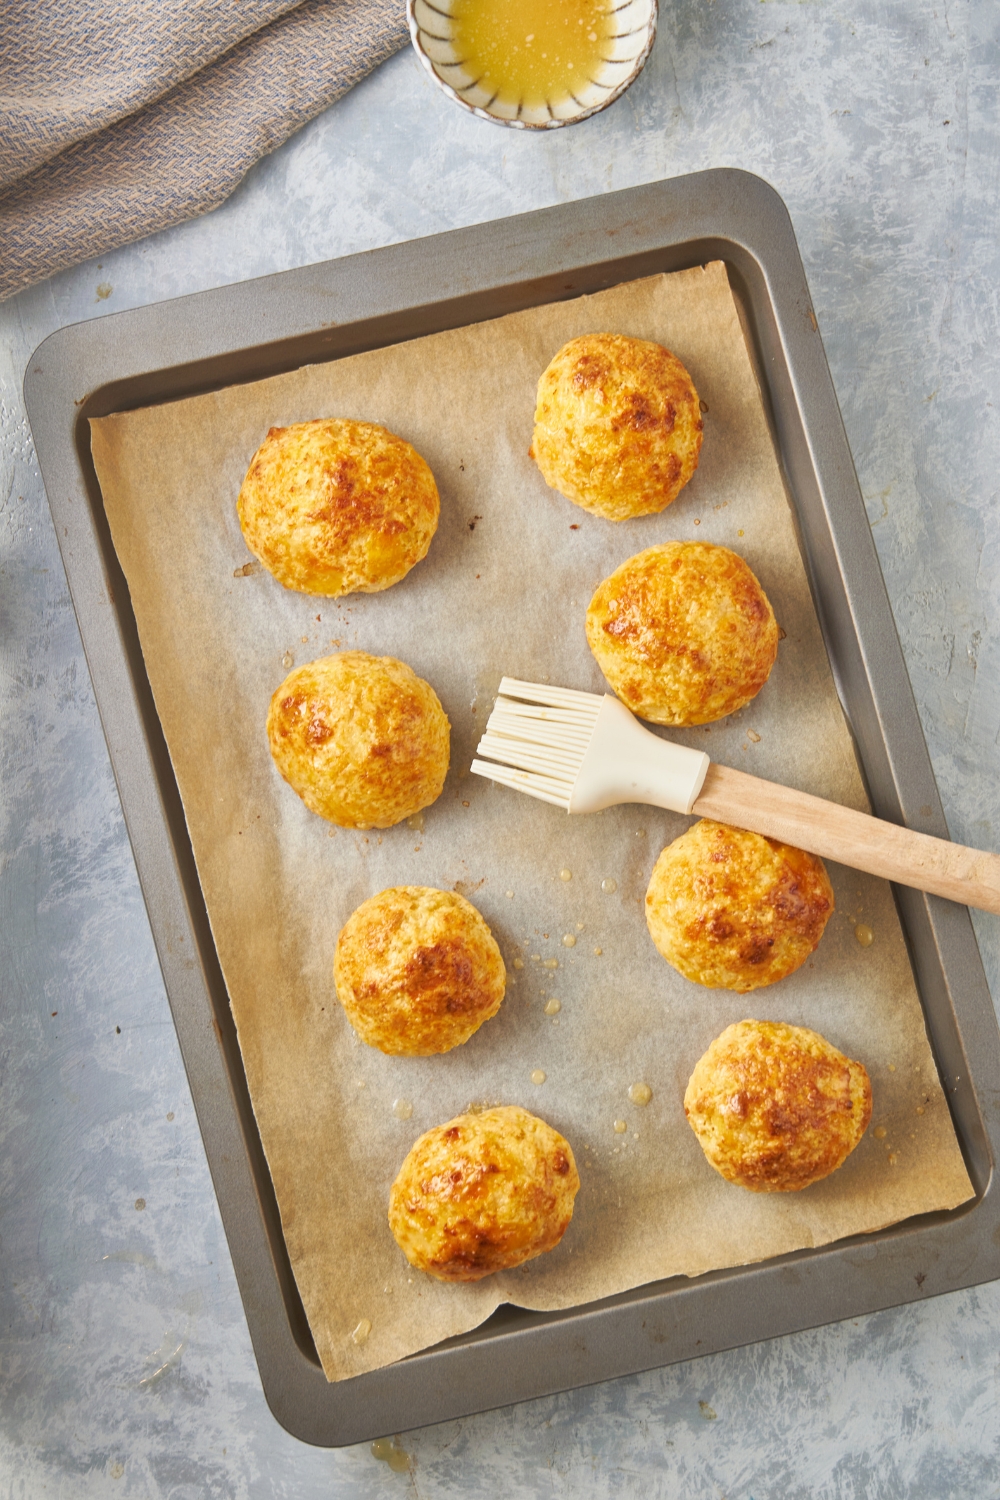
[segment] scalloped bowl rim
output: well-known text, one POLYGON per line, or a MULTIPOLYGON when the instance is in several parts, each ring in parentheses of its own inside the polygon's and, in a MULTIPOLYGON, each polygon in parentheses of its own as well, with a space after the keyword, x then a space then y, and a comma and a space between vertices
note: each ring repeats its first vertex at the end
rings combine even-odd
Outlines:
POLYGON ((657 35, 659 0, 650 0, 650 15, 647 39, 630 72, 609 94, 607 98, 567 118, 535 122, 521 119, 506 119, 466 100, 440 76, 420 40, 420 28, 415 16, 416 0, 407 0, 406 11, 411 43, 422 65, 438 88, 446 95, 468 112, 495 125, 524 130, 549 130, 578 123, 608 108, 627 90, 641 73, 649 57, 657 35))

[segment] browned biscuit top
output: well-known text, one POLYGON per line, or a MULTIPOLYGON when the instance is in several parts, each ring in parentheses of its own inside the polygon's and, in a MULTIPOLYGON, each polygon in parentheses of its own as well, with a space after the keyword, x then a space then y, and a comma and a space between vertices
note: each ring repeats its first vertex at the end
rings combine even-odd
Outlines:
POLYGON ((697 468, 703 426, 698 395, 682 362, 660 344, 616 334, 598 333, 574 338, 556 354, 539 380, 531 453, 547 483, 583 508, 613 520, 659 512, 672 502, 697 468))
POLYGON ((506 972, 500 951, 485 920, 472 904, 455 892, 410 886, 387 889, 368 899, 352 913, 338 937, 334 967, 337 994, 355 1030, 366 1043, 390 1054, 419 1056, 443 1053, 468 1040, 499 1008, 505 992, 506 972))
POLYGON ((450 724, 433 689, 404 663, 390 657, 375 657, 362 652, 344 652, 303 665, 291 672, 272 697, 266 725, 270 747, 277 769, 313 812, 340 826, 362 829, 390 827, 430 805, 440 795, 449 766, 450 724))
POLYGON ((650 879, 645 905, 648 929, 661 955, 687 978, 702 985, 745 993, 778 981, 798 969, 816 949, 835 906, 834 893, 822 861, 817 856, 748 831, 703 818, 661 852, 650 879))
POLYGON ((236 504, 246 545, 286 588, 335 598, 352 592, 378 592, 397 582, 426 555, 439 521, 439 495, 429 465, 408 442, 376 424, 340 419, 319 419, 282 428, 272 427, 251 462, 236 504))
POLYGON ((684 726, 712 722, 743 707, 762 689, 777 657, 779 631, 769 601, 754 574, 742 558, 725 547, 702 542, 674 542, 656 545, 629 559, 598 586, 585 617, 587 640, 602 671, 619 698, 639 717, 665 725, 684 726))
POLYGON ((860 1142, 872 1114, 872 1093, 867 1071, 812 1030, 780 1023, 746 1020, 728 1027, 710 1046, 693 1070, 684 1098, 684 1111, 711 1165, 729 1181, 757 1192, 797 1191, 831 1174, 860 1142))
POLYGON ((568 1227, 580 1181, 570 1144, 551 1126, 515 1105, 460 1116, 421 1135, 410 1151, 391 1189, 389 1215, 391 1230, 410 1263, 442 1281, 468 1282, 513 1267, 556 1247, 568 1227))

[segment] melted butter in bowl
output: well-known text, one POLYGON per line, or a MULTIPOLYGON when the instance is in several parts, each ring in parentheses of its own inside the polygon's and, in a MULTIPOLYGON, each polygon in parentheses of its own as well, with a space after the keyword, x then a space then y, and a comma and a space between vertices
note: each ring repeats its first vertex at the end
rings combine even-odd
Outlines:
POLYGON ((583 119, 612 103, 639 74, 656 36, 657 0, 496 0, 407 0, 411 39, 421 61, 444 92, 480 117, 517 128, 552 128, 583 119))
POLYGON ((503 5, 494 0, 454 0, 452 12, 454 44, 468 73, 476 77, 479 87, 491 96, 491 104, 516 110, 519 104, 534 111, 570 98, 599 73, 615 29, 613 13, 602 0, 511 0, 503 5))

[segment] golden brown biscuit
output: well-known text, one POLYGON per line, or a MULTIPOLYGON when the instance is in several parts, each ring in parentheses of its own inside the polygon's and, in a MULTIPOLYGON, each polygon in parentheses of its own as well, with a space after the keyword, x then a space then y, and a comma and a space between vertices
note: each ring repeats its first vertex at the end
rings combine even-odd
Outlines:
POLYGON ((338 937, 334 967, 337 994, 354 1028, 364 1042, 388 1054, 422 1056, 443 1053, 464 1042, 499 1009, 505 992, 506 972, 500 951, 485 920, 472 904, 457 893, 415 886, 388 889, 368 899, 352 913, 338 937))
POLYGON ((586 632, 589 645, 612 689, 636 715, 656 723, 677 726, 707 724, 741 708, 761 690, 776 660, 779 632, 771 606, 758 581, 743 559, 725 547, 699 542, 672 542, 652 547, 628 560, 598 586, 587 611, 586 632))
POLYGON ((252 460, 238 497, 238 514, 247 546, 285 588, 329 597, 384 590, 399 581, 426 555, 439 521, 439 495, 430 468, 411 445, 379 425, 348 420, 322 419, 271 429, 252 460))
POLYGON ((344 652, 303 665, 291 672, 273 695, 266 724, 270 747, 277 769, 312 811, 340 826, 359 829, 388 828, 431 804, 440 795, 449 765, 450 725, 434 690, 405 664, 391 657, 375 657, 362 652, 344 652))
POLYGON ((590 334, 571 340, 556 354, 538 383, 534 431, 529 455, 535 459, 547 484, 588 511, 616 521, 664 510, 693 475, 698 463, 703 427, 699 399, 689 375, 680 360, 659 344, 614 334, 590 334))
POLYGON ((859 1143, 871 1118, 872 1098, 869 1077, 862 1063, 850 1060, 813 1030, 779 1023, 748 1020, 729 1026, 711 1045, 693 1070, 684 1098, 684 1111, 711 1165, 729 1181, 757 1192, 798 1191, 834 1172, 859 1143))
POLYGON ((800 967, 817 947, 836 902, 823 862, 817 856, 759 835, 706 819, 698 822, 662 851, 653 870, 646 897, 646 921, 659 953, 685 977, 704 986, 746 992, 777 982, 800 967))
POLYGON ((570 1145, 555 1129, 518 1106, 508 1106, 462 1115, 423 1134, 410 1150, 390 1192, 389 1225, 409 1263, 442 1281, 469 1282, 522 1263, 556 1247, 569 1225, 580 1181, 570 1145))

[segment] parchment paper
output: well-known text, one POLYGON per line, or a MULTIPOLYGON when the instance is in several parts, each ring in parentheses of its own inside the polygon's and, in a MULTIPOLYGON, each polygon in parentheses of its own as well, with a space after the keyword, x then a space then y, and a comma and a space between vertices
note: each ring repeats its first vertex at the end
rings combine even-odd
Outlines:
POLYGON ((606 687, 583 637, 585 609, 595 585, 631 554, 668 538, 719 541, 742 553, 759 577, 786 633, 772 677, 753 704, 727 721, 679 735, 717 760, 863 809, 867 803, 816 620, 762 406, 723 267, 716 263, 208 395, 93 422, 93 451, 116 547, 129 584, 145 659, 180 789, 294 1271, 327 1378, 351 1377, 477 1325, 503 1302, 550 1310, 588 1302, 655 1279, 742 1264, 956 1205, 973 1195, 937 1076, 888 885, 831 865, 838 908, 812 961, 784 982, 745 997, 688 983, 660 958, 646 933, 642 901, 655 857, 692 820, 636 805, 577 819, 467 773, 502 673, 601 693, 606 687), (441 526, 427 558, 391 591, 336 602, 289 593, 253 562, 242 541, 234 503, 250 458, 270 426, 330 415, 378 421, 410 440, 432 465, 442 496, 441 526), (451 770, 441 799, 410 825, 367 835, 333 829, 306 809, 273 769, 263 726, 270 696, 290 667, 341 647, 399 656, 435 686, 453 725, 451 770), (407 1266, 386 1225, 388 1189, 416 1136, 476 1103, 518 1103, 551 1121, 572 1143, 583 1177, 574 1219, 560 1247, 526 1266, 467 1287, 442 1285, 407 1266), (615 331, 662 341, 683 359, 707 408, 701 468, 664 514, 619 524, 591 517, 546 487, 527 455, 537 377, 564 341, 586 331, 615 331), (754 1195, 728 1184, 709 1167, 682 1113, 682 1093, 695 1061, 724 1026, 748 1016, 811 1026, 868 1067, 875 1092, 872 1127, 840 1172, 799 1194, 754 1195), (355 906, 379 889, 408 883, 459 889, 481 909, 501 945, 511 978, 502 1010, 465 1045, 439 1058, 391 1059, 358 1043, 336 999, 331 972, 337 932, 355 906), (640 1080, 654 1090, 648 1108, 631 1105, 626 1090, 640 1080), (858 922, 875 933, 867 949, 854 937, 858 922), (412 1118, 394 1117, 396 1099, 412 1102, 412 1118))

